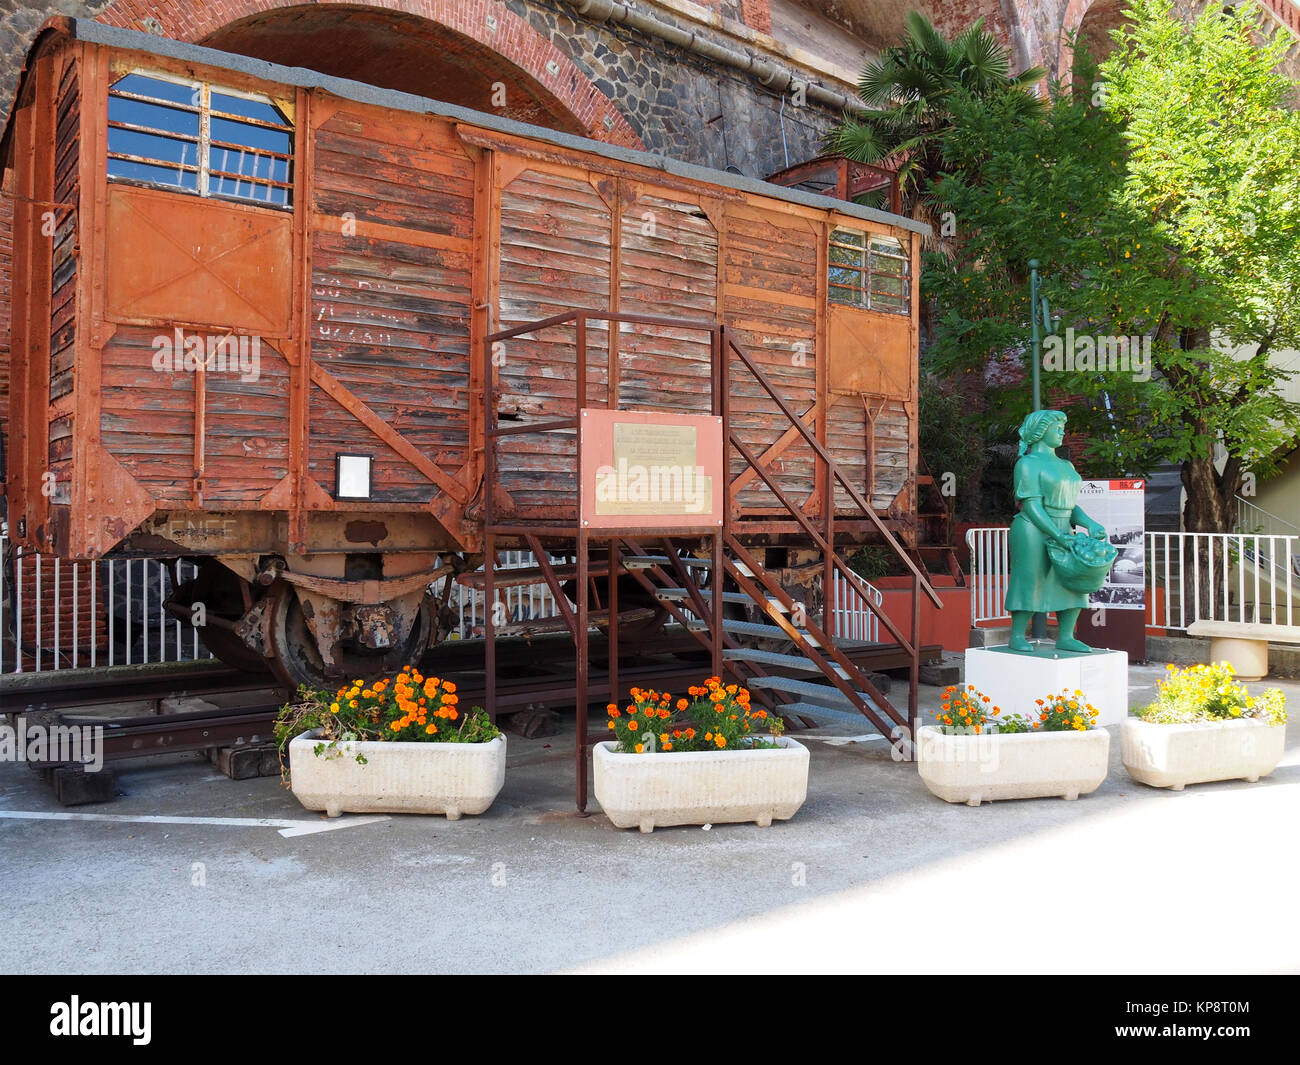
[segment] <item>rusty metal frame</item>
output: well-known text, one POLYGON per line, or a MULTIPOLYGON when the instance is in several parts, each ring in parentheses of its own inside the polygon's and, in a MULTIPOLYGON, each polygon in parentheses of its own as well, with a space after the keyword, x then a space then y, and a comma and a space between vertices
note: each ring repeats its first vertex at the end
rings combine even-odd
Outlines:
MULTIPOLYGON (((588 798, 588 749, 605 736, 588 732, 589 699, 600 690, 617 695, 618 615, 617 583, 622 540, 641 553, 633 536, 662 536, 672 575, 686 591, 691 613, 710 619, 708 637, 687 626, 709 648, 714 674, 740 669, 722 658, 723 647, 736 645, 723 631, 723 585, 728 577, 773 620, 834 686, 858 704, 860 691, 883 712, 884 718, 865 703, 858 709, 883 735, 893 735, 892 725, 916 731, 918 719, 920 592, 941 607, 941 600, 891 531, 837 464, 824 445, 824 406, 799 417, 749 355, 732 339, 723 323, 674 319, 662 316, 576 310, 488 334, 483 341, 485 524, 485 657, 488 712, 496 714, 495 548, 498 536, 526 542, 561 610, 576 650, 575 800, 579 814, 585 814, 588 798), (579 430, 580 412, 588 405, 587 324, 592 320, 607 322, 612 333, 619 322, 709 330, 711 409, 723 424, 725 484, 722 527, 693 530, 645 529, 599 534, 584 528, 576 501, 571 516, 535 524, 499 521, 496 447, 498 440, 515 435, 579 430), (902 648, 910 664, 909 705, 904 717, 834 642, 834 576, 840 574, 861 593, 866 587, 835 550, 835 494, 837 483, 912 574, 911 625, 908 636, 864 595, 864 601, 902 648), (501 427, 497 411, 492 350, 498 342, 573 323, 575 330, 575 406, 573 417, 501 427), (735 503, 739 488, 757 476, 773 493, 798 530, 824 553, 824 629, 807 620, 809 639, 785 615, 796 606, 777 580, 764 570, 737 536, 743 527, 735 503), (800 436, 814 452, 818 474, 812 510, 823 518, 820 531, 802 505, 789 497, 773 477, 762 456, 756 456, 730 424, 731 363, 734 357, 771 398, 791 425, 777 442, 783 449, 800 436), (601 539, 608 541, 606 614, 610 648, 608 681, 594 686, 590 676, 591 544, 601 539), (673 549, 673 537, 711 538, 712 594, 707 599, 673 549), (573 544, 576 606, 569 605, 547 548, 557 541, 573 544), (733 479, 727 457, 734 447, 745 468, 733 479)), ((573 451, 574 487, 581 492, 581 445, 573 451)), ((606 407, 621 410, 617 386, 607 389, 606 407)), ((644 573, 631 571, 638 582, 652 594, 656 587, 644 573)), ((668 612, 685 625, 686 613, 669 603, 668 612)), ((666 582, 671 578, 661 565, 651 571, 666 582)))

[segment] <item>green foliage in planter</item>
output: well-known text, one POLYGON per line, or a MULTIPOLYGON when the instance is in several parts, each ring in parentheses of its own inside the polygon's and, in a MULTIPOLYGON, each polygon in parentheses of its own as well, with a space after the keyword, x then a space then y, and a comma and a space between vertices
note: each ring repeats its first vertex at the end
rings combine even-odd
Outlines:
POLYGON ((616 743, 618 752, 630 754, 724 750, 748 750, 779 747, 777 740, 784 731, 784 722, 763 709, 752 709, 748 690, 736 684, 724 685, 719 677, 713 675, 702 685, 689 687, 688 694, 692 697, 674 699, 670 693, 636 687, 630 688, 630 702, 621 710, 615 702, 607 705, 607 727, 616 743), (768 739, 756 733, 766 728, 775 738, 768 739))
MULTIPOLYGON (((321 740, 315 746, 316 756, 330 756, 342 741, 384 741, 462 743, 487 743, 502 734, 481 707, 474 707, 469 714, 460 713, 455 683, 435 677, 426 678, 409 666, 392 678, 379 678, 368 684, 359 679, 333 693, 300 685, 294 698, 281 709, 273 730, 281 753, 295 736, 318 729, 321 740)), ((367 762, 360 751, 355 755, 359 765, 367 762)))
POLYGON ((1200 664, 1180 670, 1170 664, 1165 679, 1157 684, 1157 699, 1136 714, 1143 721, 1161 724, 1178 724, 1208 721, 1251 719, 1263 721, 1272 726, 1285 725, 1287 718, 1284 695, 1279 688, 1268 689, 1258 696, 1252 697, 1242 683, 1235 680, 1234 668, 1227 662, 1200 664))

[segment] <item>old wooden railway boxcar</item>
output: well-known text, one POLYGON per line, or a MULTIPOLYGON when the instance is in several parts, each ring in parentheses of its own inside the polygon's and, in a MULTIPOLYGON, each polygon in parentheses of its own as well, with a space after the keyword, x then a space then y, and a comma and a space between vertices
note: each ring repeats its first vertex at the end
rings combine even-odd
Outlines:
MULTIPOLYGON (((55 20, 34 44, 4 139, 5 192, 16 202, 7 488, 10 536, 30 549, 78 559, 121 553, 208 559, 192 597, 208 609, 206 640, 230 661, 259 662, 298 641, 314 645, 292 678, 392 665, 438 636, 425 588, 482 562, 486 367, 502 425, 574 416, 577 346, 572 322, 484 348, 488 334, 574 310, 669 317, 681 325, 592 322, 586 338, 588 389, 599 401, 644 410, 709 412, 710 333, 697 323, 722 323, 902 542, 915 534, 918 225, 894 215, 536 128, 445 104, 83 21, 55 20)), ((731 376, 730 423, 778 485, 824 522, 826 497, 834 498, 840 541, 878 537, 763 388, 740 372, 731 376)), ((572 433, 493 437, 498 519, 573 518, 572 433)), ((807 541, 762 476, 735 460, 728 513, 747 541, 795 547, 807 541)))

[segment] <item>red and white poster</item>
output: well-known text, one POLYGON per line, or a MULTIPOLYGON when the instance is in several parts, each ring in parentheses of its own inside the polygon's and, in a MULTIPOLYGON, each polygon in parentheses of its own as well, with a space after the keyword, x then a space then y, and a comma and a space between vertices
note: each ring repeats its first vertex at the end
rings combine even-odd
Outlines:
POLYGON ((1128 653, 1130 662, 1146 660, 1145 629, 1145 482, 1139 478, 1083 481, 1077 506, 1105 527, 1109 541, 1119 553, 1102 588, 1090 597, 1089 607, 1080 617, 1076 633, 1093 647, 1122 650, 1128 653))
POLYGON ((1076 505, 1106 529, 1109 542, 1117 549, 1118 555, 1102 588, 1089 598, 1090 607, 1104 607, 1110 610, 1143 610, 1145 605, 1144 492, 1145 482, 1139 479, 1084 480, 1076 505))

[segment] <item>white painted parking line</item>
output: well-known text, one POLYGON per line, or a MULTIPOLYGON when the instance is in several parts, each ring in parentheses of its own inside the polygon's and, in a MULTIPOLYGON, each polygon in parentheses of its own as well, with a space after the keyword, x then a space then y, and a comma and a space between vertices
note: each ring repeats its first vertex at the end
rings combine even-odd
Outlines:
POLYGON ((277 828, 283 837, 288 838, 389 820, 387 815, 376 815, 315 820, 311 821, 273 818, 236 818, 189 816, 100 814, 41 811, 0 810, 0 819, 88 821, 174 825, 207 825, 237 827, 254 827, 277 828))

